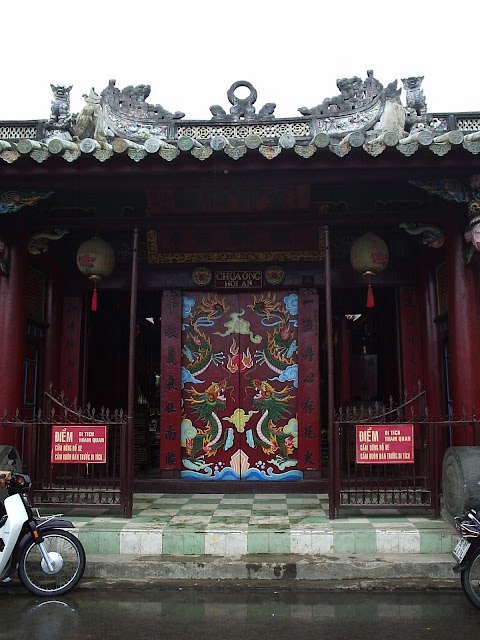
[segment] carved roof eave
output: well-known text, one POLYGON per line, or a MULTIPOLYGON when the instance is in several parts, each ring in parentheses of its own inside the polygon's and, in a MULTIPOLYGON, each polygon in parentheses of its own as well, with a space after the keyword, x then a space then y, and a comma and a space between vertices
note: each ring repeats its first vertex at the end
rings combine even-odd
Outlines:
POLYGON ((213 154, 224 153, 234 160, 239 160, 247 154, 259 153, 268 160, 274 160, 283 152, 292 152, 304 158, 309 158, 318 153, 333 153, 340 157, 347 155, 354 148, 373 157, 379 156, 389 148, 393 151, 407 157, 412 156, 424 147, 437 156, 442 156, 450 152, 455 146, 470 154, 480 154, 480 131, 463 134, 459 129, 436 136, 424 131, 414 134, 400 140, 393 134, 383 133, 377 140, 367 141, 363 133, 358 131, 348 134, 340 141, 321 131, 314 135, 312 139, 304 136, 296 137, 291 134, 284 134, 277 139, 263 139, 259 136, 251 135, 242 140, 230 140, 225 137, 217 136, 201 143, 191 137, 181 136, 174 142, 168 142, 152 138, 147 139, 143 144, 138 144, 122 138, 116 138, 110 143, 101 143, 92 139, 82 140, 79 144, 53 137, 48 142, 26 139, 15 141, 9 140, 0 140, 0 159, 9 164, 16 162, 23 156, 29 158, 38 163, 46 162, 52 156, 58 155, 68 162, 73 162, 83 155, 90 155, 98 161, 103 162, 117 155, 125 155, 135 162, 139 162, 149 155, 157 156, 161 160, 171 162, 181 155, 188 154, 201 161, 207 159, 213 154))
POLYGON ((288 118, 226 120, 156 120, 151 126, 163 127, 162 131, 143 130, 143 137, 121 135, 125 126, 136 127, 134 118, 124 119, 118 128, 109 122, 110 134, 104 141, 87 138, 79 141, 68 133, 49 129, 46 120, 33 121, 0 122, 0 159, 11 164, 24 155, 40 163, 57 154, 69 162, 75 161, 82 155, 91 155, 101 163, 118 154, 124 154, 137 163, 148 155, 156 155, 169 162, 187 153, 202 161, 216 153, 224 153, 237 161, 248 153, 258 153, 272 161, 284 151, 292 149, 300 157, 309 158, 319 152, 331 152, 340 157, 347 155, 354 148, 361 148, 370 156, 379 156, 389 147, 405 156, 413 155, 424 146, 436 155, 443 156, 457 145, 472 154, 480 154, 480 131, 477 131, 480 113, 432 114, 436 119, 442 121, 441 133, 426 130, 410 133, 401 139, 393 132, 378 132, 373 128, 383 112, 384 98, 380 95, 366 106, 352 111, 348 116, 316 115, 288 118), (2 139, 1 132, 7 132, 10 126, 10 137, 2 139), (12 137, 24 131, 26 138, 12 137), (462 121, 465 131, 460 129, 462 121))

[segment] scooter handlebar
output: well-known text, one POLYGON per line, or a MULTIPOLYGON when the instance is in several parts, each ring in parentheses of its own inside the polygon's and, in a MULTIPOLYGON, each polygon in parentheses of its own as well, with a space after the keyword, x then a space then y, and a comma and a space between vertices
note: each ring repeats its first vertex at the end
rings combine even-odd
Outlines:
POLYGON ((11 493, 17 493, 23 491, 31 486, 31 480, 28 475, 19 473, 14 471, 10 472, 1 471, 0 474, 0 478, 7 487, 8 491, 11 493))

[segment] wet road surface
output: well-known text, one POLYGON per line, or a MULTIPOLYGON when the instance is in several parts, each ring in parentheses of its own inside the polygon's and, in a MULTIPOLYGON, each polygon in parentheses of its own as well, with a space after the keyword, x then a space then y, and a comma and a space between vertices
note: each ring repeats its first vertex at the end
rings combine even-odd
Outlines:
POLYGON ((228 592, 183 589, 161 590, 77 590, 66 596, 50 600, 37 598, 18 588, 1 588, 0 593, 0 639, 39 640, 112 640, 120 638, 178 639, 192 636, 197 640, 316 640, 330 638, 341 640, 383 639, 414 640, 421 639, 450 640, 458 636, 480 638, 480 613, 469 604, 461 591, 444 592, 384 593, 335 592, 252 590, 240 589, 228 592))

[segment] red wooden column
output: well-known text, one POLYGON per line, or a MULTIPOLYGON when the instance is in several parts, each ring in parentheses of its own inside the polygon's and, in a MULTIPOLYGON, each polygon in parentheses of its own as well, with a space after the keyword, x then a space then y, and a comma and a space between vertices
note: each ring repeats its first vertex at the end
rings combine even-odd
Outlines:
POLYGON ((10 272, 8 277, 1 277, 1 283, 0 348, 0 413, 6 408, 11 415, 17 408, 21 409, 23 398, 23 370, 26 328, 24 292, 25 288, 28 257, 26 236, 18 232, 9 248, 10 272))
MULTIPOLYGON (((480 404, 480 380, 479 369, 480 347, 480 292, 477 272, 475 266, 465 264, 464 253, 463 227, 458 227, 458 208, 455 208, 455 216, 450 216, 446 236, 447 280, 448 302, 448 324, 451 361, 450 380, 454 414, 459 417, 465 409, 469 414, 474 407, 478 411, 480 404)), ((461 439, 460 433, 454 435, 454 445, 473 444, 469 442, 455 442, 455 436, 461 439)))

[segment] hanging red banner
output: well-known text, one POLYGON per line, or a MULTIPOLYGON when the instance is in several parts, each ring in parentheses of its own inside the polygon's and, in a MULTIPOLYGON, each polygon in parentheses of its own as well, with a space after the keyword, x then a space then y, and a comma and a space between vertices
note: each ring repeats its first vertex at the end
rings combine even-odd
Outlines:
POLYGON ((161 351, 162 373, 160 391, 160 470, 172 470, 179 469, 181 461, 180 448, 181 398, 181 333, 182 311, 182 299, 179 291, 165 291, 162 298, 161 327, 161 351))
POLYGON ((414 447, 413 424, 391 424, 387 425, 356 425, 356 464, 406 464, 414 462, 414 447))
POLYGON ((319 385, 320 381, 319 362, 320 358, 319 349, 319 307, 318 296, 316 291, 300 290, 298 298, 298 413, 299 420, 298 431, 298 465, 301 470, 321 470, 320 435, 320 402, 319 385))

